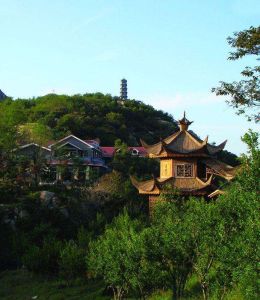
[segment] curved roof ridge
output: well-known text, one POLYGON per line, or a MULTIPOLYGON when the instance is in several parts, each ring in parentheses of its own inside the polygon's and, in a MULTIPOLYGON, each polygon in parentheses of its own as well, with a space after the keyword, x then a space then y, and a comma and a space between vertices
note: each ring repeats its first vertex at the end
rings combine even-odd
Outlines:
POLYGON ((202 143, 203 145, 207 145, 208 143, 208 134, 202 143))
POLYGON ((142 139, 140 139, 141 145, 146 149, 148 154, 151 153, 155 155, 157 155, 161 153, 163 149, 163 146, 161 141, 153 145, 149 145, 145 143, 142 139))
POLYGON ((213 175, 212 173, 211 175, 207 181, 206 182, 202 181, 199 177, 195 177, 195 178, 201 185, 206 186, 210 185, 212 181, 213 175))
POLYGON ((227 142, 227 140, 225 140, 225 141, 216 146, 209 144, 207 144, 207 147, 210 154, 215 154, 223 150, 224 149, 227 142))
POLYGON ((147 181, 141 181, 141 182, 139 181, 134 177, 130 175, 130 179, 133 185, 138 189, 140 189, 146 192, 150 192, 154 189, 156 184, 155 183, 155 179, 145 180, 147 181))
POLYGON ((182 131, 178 131, 169 136, 162 140, 167 144, 170 144, 171 143, 179 136, 182 131))
POLYGON ((200 146, 205 146, 203 145, 205 141, 207 138, 206 136, 206 139, 202 142, 198 140, 191 134, 187 131, 184 131, 196 144, 200 146))
POLYGON ((136 179, 134 176, 130 175, 130 179, 132 184, 137 188, 139 187, 139 181, 137 180, 136 179))
POLYGON ((208 197, 210 198, 214 198, 212 197, 218 196, 226 193, 224 192, 226 191, 224 191, 220 189, 216 189, 216 190, 209 194, 208 197))
POLYGON ((169 181, 169 180, 174 178, 172 175, 171 177, 166 178, 162 178, 158 177, 154 180, 159 184, 162 184, 168 181, 169 181))
POLYGON ((143 147, 146 148, 150 147, 151 146, 147 144, 144 140, 140 138, 140 142, 143 147))
POLYGON ((216 172, 216 175, 220 176, 228 180, 229 180, 233 179, 237 171, 239 166, 235 167, 233 167, 223 162, 216 159, 206 159, 202 161, 205 163, 205 164, 216 172))
POLYGON ((176 135, 176 138, 172 139, 171 143, 168 144, 164 147, 167 152, 168 149, 168 151, 181 154, 185 153, 186 154, 190 154, 198 152, 206 146, 208 141, 208 137, 203 141, 199 140, 187 131, 182 130, 184 131, 180 131, 178 135, 176 135))

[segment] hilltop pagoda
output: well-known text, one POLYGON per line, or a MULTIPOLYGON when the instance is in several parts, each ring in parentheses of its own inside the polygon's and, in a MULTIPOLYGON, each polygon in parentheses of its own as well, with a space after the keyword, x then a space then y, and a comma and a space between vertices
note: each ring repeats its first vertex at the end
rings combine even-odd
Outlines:
POLYGON ((208 198, 213 197, 223 192, 218 189, 216 177, 218 176, 230 181, 234 176, 235 172, 235 168, 217 159, 218 155, 225 147, 226 141, 217 146, 208 143, 208 137, 201 141, 193 132, 188 130, 191 123, 186 117, 184 111, 184 117, 178 122, 179 130, 168 137, 153 145, 148 145, 141 139, 142 146, 146 149, 149 158, 160 159, 160 177, 145 181, 139 182, 135 178, 131 177, 132 184, 138 189, 139 194, 149 195, 149 210, 154 205, 163 188, 166 184, 171 186, 179 191, 181 195, 188 196, 198 196, 208 198))

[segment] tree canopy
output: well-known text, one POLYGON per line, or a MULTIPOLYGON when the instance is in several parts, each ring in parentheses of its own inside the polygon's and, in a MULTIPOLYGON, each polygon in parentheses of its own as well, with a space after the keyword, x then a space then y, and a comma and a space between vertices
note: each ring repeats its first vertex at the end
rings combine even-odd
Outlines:
MULTIPOLYGON (((241 73, 243 79, 231 83, 220 81, 220 86, 212 89, 212 91, 219 95, 229 96, 227 101, 229 105, 236 109, 238 114, 246 114, 249 120, 253 119, 258 123, 260 119, 259 109, 260 103, 260 66, 257 65, 253 67, 247 66, 241 73)), ((251 26, 250 28, 239 32, 235 32, 233 37, 228 37, 227 39, 230 46, 236 50, 231 52, 228 58, 230 60, 237 60, 247 56, 255 56, 259 62, 260 48, 260 26, 256 27, 251 26)))
POLYGON ((0 130, 6 131, 7 127, 16 128, 18 132, 27 134, 19 140, 26 141, 30 141, 31 139, 43 141, 47 139, 59 139, 69 134, 73 134, 82 139, 89 139, 100 138, 102 146, 109 146, 114 145, 115 141, 119 139, 131 146, 137 146, 141 137, 152 143, 163 137, 165 137, 177 129, 176 123, 172 116, 143 103, 140 101, 128 100, 123 103, 116 97, 99 93, 92 94, 76 95, 72 96, 51 94, 41 97, 30 99, 16 99, 18 100, 7 99, 0 103, 0 130))

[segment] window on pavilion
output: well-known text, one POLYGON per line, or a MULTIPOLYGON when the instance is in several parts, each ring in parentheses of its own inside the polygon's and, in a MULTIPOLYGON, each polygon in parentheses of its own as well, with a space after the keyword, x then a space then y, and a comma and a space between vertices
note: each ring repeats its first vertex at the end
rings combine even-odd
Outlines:
POLYGON ((177 165, 176 166, 176 177, 193 177, 193 164, 179 164, 177 165))

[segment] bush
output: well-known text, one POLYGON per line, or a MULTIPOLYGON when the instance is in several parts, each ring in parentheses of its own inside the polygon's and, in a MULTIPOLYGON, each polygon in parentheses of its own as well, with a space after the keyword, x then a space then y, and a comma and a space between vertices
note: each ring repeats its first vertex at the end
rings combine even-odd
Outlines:
POLYGON ((125 209, 124 213, 115 218, 112 224, 106 228, 105 232, 96 240, 90 243, 89 250, 89 254, 87 260, 88 267, 91 275, 97 278, 102 277, 106 285, 112 289, 114 294, 114 299, 122 299, 131 289, 135 292, 139 292, 141 284, 142 275, 141 271, 141 240, 140 233, 142 225, 139 221, 131 219, 125 209))
POLYGON ((59 263, 60 271, 61 276, 68 280, 82 276, 83 276, 85 271, 86 271, 85 264, 85 254, 86 256, 85 250, 79 247, 75 242, 71 240, 71 241, 67 242, 64 248, 61 250, 59 263))
POLYGON ((37 246, 35 245, 31 245, 26 252, 22 259, 23 264, 27 267, 27 269, 36 273, 54 274, 58 273, 58 262, 63 243, 60 241, 53 238, 49 238, 44 240, 42 247, 37 246))

